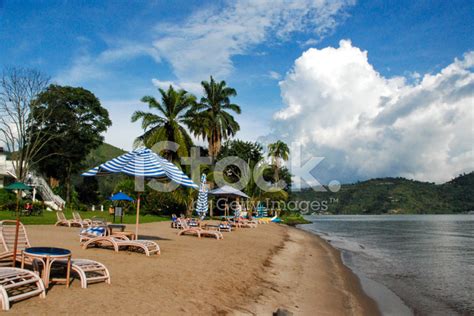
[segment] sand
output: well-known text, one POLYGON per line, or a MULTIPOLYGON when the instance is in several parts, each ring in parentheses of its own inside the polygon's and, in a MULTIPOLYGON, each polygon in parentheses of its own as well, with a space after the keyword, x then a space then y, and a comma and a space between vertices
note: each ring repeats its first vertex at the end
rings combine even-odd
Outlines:
POLYGON ((78 280, 73 281, 69 289, 59 284, 51 286, 45 299, 33 298, 14 304, 9 314, 114 314, 118 315, 131 314, 177 315, 181 314, 204 315, 270 315, 280 307, 298 315, 379 315, 375 302, 365 295, 356 276, 342 264, 339 253, 323 240, 300 230, 277 224, 265 224, 253 229, 241 229, 224 235, 224 240, 219 240, 189 236, 178 236, 168 222, 141 224, 141 238, 155 239, 163 251, 160 256, 147 257, 142 254, 124 251, 116 253, 111 250, 92 248, 84 250, 79 246, 77 228, 45 226, 26 226, 32 246, 55 246, 71 249, 74 258, 87 258, 103 262, 111 272, 112 284, 99 283, 91 285, 88 289, 81 289, 78 280))

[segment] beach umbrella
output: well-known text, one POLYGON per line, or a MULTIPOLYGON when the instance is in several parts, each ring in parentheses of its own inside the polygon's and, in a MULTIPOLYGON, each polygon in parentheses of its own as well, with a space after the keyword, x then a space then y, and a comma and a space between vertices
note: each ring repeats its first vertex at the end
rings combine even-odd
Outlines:
POLYGON ((217 188, 213 190, 209 191, 209 194, 218 195, 218 196, 235 197, 249 198, 250 197, 243 192, 237 189, 227 185, 224 185, 224 186, 217 188))
MULTIPOLYGON (((175 165, 147 148, 139 148, 134 150, 106 162, 82 174, 82 176, 97 176, 121 173, 145 179, 151 179, 164 180, 168 179, 180 185, 188 187, 198 188, 198 186, 175 165)), ((140 210, 140 192, 138 192, 137 201, 136 224, 135 235, 138 239, 139 212, 140 210)))
POLYGON ((129 197, 129 196, 122 192, 119 192, 113 195, 109 198, 112 201, 128 201, 132 202, 134 201, 133 198, 129 197))
POLYGON ((19 201, 21 192, 27 190, 31 190, 31 187, 24 184, 25 183, 19 182, 15 182, 4 188, 7 190, 13 191, 17 191, 16 215, 16 223, 15 234, 13 252, 13 267, 15 267, 16 261, 17 249, 18 243, 19 225, 20 221, 19 214, 19 201))
MULTIPOLYGON (((129 197, 129 196, 122 192, 118 192, 110 197, 109 200, 118 202, 123 201, 133 202, 134 201, 133 198, 129 197)), ((120 212, 117 212, 117 207, 114 211, 114 217, 113 221, 115 224, 115 218, 116 216, 120 216, 120 220, 122 224, 123 222, 123 213, 121 209, 120 208, 120 212)))
POLYGON ((208 210, 208 190, 206 182, 206 175, 202 174, 201 178, 201 182, 198 197, 196 212, 201 216, 201 219, 204 219, 208 210))
MULTIPOLYGON (((230 197, 233 198, 244 198, 248 199, 250 197, 243 192, 237 189, 227 185, 224 185, 224 186, 217 188, 213 190, 209 191, 209 194, 220 196, 228 198, 230 197)), ((241 213, 237 210, 236 210, 234 216, 239 218, 240 214, 241 213)), ((225 216, 227 213, 227 203, 226 205, 225 216)))

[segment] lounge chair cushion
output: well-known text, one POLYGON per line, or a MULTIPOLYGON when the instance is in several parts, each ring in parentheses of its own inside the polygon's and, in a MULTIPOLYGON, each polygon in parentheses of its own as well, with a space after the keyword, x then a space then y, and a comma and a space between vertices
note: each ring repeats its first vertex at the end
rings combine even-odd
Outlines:
POLYGON ((84 229, 81 230, 80 234, 83 235, 88 234, 86 235, 99 236, 105 236, 106 234, 106 228, 104 227, 97 226, 95 227, 91 227, 84 229))

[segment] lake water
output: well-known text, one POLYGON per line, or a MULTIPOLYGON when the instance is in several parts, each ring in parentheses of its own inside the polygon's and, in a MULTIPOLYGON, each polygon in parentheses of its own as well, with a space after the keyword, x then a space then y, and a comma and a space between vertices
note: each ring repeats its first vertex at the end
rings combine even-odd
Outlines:
POLYGON ((407 314, 411 313, 404 306, 394 307, 398 300, 401 305, 406 304, 414 314, 425 315, 474 315, 474 215, 427 215, 361 216, 307 216, 314 223, 299 227, 319 235, 341 250, 344 262, 361 277, 364 289, 378 301, 384 314, 407 314))

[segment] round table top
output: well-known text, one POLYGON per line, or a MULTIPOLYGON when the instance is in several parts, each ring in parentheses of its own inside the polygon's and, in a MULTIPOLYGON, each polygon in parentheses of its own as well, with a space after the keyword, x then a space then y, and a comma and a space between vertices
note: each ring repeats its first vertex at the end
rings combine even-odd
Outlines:
POLYGON ((71 254, 71 251, 67 249, 52 247, 32 247, 24 249, 26 250, 23 251, 28 254, 34 255, 53 256, 66 256, 71 254))
POLYGON ((112 223, 114 224, 110 224, 106 225, 109 227, 116 228, 126 227, 126 225, 124 224, 118 224, 112 223))

